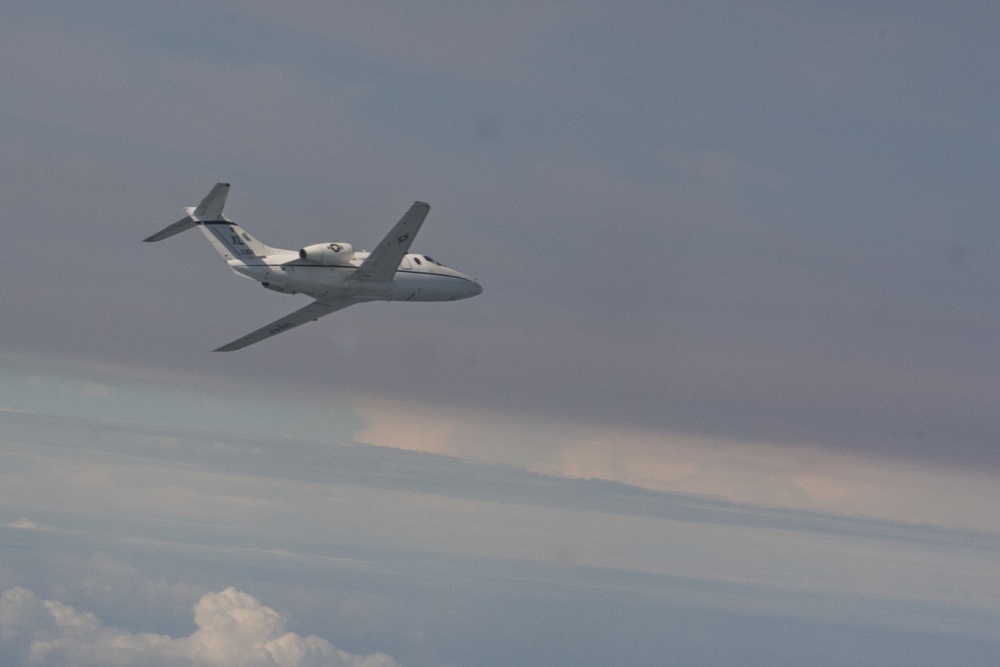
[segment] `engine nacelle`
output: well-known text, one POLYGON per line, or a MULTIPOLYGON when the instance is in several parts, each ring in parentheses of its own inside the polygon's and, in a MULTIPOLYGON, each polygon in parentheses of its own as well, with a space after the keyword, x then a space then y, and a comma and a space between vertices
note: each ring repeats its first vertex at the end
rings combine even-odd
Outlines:
POLYGON ((322 243, 303 247, 299 252, 300 259, 314 264, 327 265, 341 265, 346 264, 354 257, 354 249, 352 245, 347 243, 322 243))

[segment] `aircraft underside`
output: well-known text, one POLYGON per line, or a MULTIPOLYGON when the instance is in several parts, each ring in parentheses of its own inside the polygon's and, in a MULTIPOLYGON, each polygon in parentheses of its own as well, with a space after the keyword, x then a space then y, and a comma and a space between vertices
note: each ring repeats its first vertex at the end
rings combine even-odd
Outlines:
POLYGON ((349 278, 356 267, 336 267, 290 266, 256 267, 240 264, 232 267, 237 273, 261 282, 268 288, 279 292, 304 294, 317 299, 345 298, 363 301, 381 300, 392 301, 445 301, 466 298, 479 289, 476 284, 463 277, 408 271, 398 271, 390 282, 357 281, 349 278))

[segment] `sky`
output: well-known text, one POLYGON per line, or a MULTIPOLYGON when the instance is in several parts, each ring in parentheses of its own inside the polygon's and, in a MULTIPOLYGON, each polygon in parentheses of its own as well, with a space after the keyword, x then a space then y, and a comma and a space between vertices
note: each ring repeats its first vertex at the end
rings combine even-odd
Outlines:
POLYGON ((0 655, 8 665, 601 665, 996 664, 1000 651, 1000 336, 997 160, 1000 155, 1000 10, 988 3, 493 3, 401 3, 67 2, 5 3, 0 35, 0 197, 6 213, 0 353, 0 655), (415 199, 433 206, 413 248, 480 280, 485 293, 460 303, 360 305, 233 354, 210 351, 307 303, 237 279, 196 232, 145 245, 140 240, 177 219, 218 181, 233 183, 225 213, 267 244, 291 249, 326 241, 371 248, 415 199))

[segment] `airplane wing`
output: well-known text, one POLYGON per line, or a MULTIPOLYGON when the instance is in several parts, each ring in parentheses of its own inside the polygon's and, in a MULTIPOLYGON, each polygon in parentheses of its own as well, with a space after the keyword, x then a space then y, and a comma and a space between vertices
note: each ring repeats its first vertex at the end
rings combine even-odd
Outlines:
POLYGON ((347 299, 338 299, 329 301, 322 301, 318 300, 290 314, 225 345, 219 347, 214 351, 230 351, 237 350, 288 330, 296 327, 357 303, 359 301, 347 299))
POLYGON ((394 275, 430 209, 427 203, 416 201, 393 228, 349 278, 356 280, 364 280, 378 282, 386 282, 392 280, 394 275))

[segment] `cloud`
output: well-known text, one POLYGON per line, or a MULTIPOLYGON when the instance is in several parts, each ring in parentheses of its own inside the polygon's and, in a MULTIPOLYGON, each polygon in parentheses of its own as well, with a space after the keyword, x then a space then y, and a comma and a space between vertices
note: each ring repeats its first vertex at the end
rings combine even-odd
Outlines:
POLYGON ((969 512, 969 507, 1000 507, 995 493, 997 478, 992 471, 972 471, 943 465, 826 449, 807 443, 777 445, 753 440, 700 436, 676 430, 631 428, 579 421, 573 422, 493 411, 447 408, 435 405, 361 397, 352 400, 353 409, 366 420, 366 426, 354 432, 355 441, 457 457, 468 460, 513 466, 560 477, 609 480, 658 491, 725 498, 729 501, 850 516, 855 515, 992 531, 997 530, 996 512, 969 512))
POLYGON ((383 654, 353 655, 338 649, 326 640, 314 635, 302 636, 286 630, 286 619, 278 612, 264 605, 252 596, 231 587, 217 593, 204 594, 194 607, 194 619, 198 629, 189 636, 178 638, 152 633, 133 634, 117 628, 105 627, 95 615, 81 612, 58 601, 41 599, 28 589, 19 587, 5 591, 0 600, 0 656, 6 659, 5 664, 60 665, 173 667, 181 665, 216 667, 399 667, 395 659, 383 654))
POLYGON ((461 455, 461 451, 456 445, 454 436, 457 428, 455 421, 439 412, 431 412, 420 406, 365 397, 354 401, 358 410, 368 418, 364 427, 355 433, 355 439, 360 442, 408 450, 440 454, 461 455))

